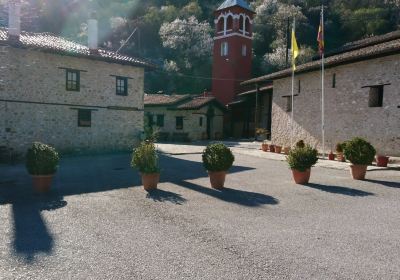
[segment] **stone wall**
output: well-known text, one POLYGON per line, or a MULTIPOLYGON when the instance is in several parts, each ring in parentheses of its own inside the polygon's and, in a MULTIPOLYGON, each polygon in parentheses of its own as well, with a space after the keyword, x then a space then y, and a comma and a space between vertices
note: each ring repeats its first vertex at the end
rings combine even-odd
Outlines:
MULTIPOLYGON (((327 153, 338 141, 344 141, 356 136, 364 137, 376 147, 378 153, 396 156, 400 156, 400 111, 398 107, 400 103, 400 54, 386 57, 373 59, 356 63, 334 67, 326 70, 325 75, 325 148, 327 153), (384 88, 382 107, 369 107, 368 103, 369 97, 369 88, 365 86, 387 84, 384 88), (336 77, 336 88, 332 87, 334 73, 336 77)), ((322 150, 321 115, 321 75, 319 71, 295 75, 295 94, 299 94, 294 99, 294 141, 302 139, 322 150), (300 92, 298 92, 299 80, 300 80, 300 92)), ((291 95, 291 77, 274 81, 272 120, 272 140, 275 144, 290 145, 290 112, 286 112, 286 98, 281 96, 291 95)))
MULTIPOLYGON (((197 110, 169 110, 165 107, 146 107, 145 110, 146 113, 150 113, 154 115, 154 123, 156 123, 156 115, 159 114, 164 115, 164 127, 158 129, 161 132, 168 132, 172 136, 173 133, 187 133, 191 141, 202 140, 207 131, 207 120, 206 116, 208 108, 208 105, 202 108, 197 110), (184 117, 183 118, 183 130, 176 130, 176 117, 180 116, 184 117), (202 126, 200 126, 200 117, 204 118, 202 126)), ((217 132, 222 138, 223 128, 223 113, 219 108, 214 107, 215 115, 211 124, 211 138, 214 139, 217 132)))
POLYGON ((19 152, 24 153, 32 141, 40 141, 51 144, 61 151, 79 151, 83 152, 96 151, 125 150, 130 149, 139 139, 143 126, 144 68, 127 66, 117 64, 59 55, 29 50, 25 50, 8 47, 3 47, 0 51, 0 58, 2 62, 0 72, 0 99, 5 101, 0 101, 0 146, 10 146, 19 152), (79 92, 66 90, 66 70, 61 68, 68 68, 80 70, 80 81, 81 87, 79 92), (78 127, 78 109, 92 109, 92 121, 91 127, 78 127), (128 82, 128 96, 116 96, 116 79, 117 75, 131 78, 128 82))

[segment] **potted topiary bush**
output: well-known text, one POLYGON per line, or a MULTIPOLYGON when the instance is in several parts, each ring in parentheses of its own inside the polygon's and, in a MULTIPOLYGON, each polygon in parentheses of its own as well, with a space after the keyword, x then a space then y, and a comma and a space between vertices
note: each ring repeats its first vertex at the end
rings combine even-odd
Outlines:
POLYGON ((53 177, 57 170, 59 161, 59 156, 56 150, 52 147, 48 145, 38 142, 34 142, 27 152, 26 159, 26 167, 33 180, 33 184, 35 191, 43 193, 49 191, 52 181, 53 177))
POLYGON ((286 159, 292 172, 294 180, 297 184, 305 184, 309 182, 311 171, 311 167, 317 163, 318 159, 318 151, 310 146, 308 145, 296 145, 296 147, 290 151, 286 159))
POLYGON ((345 158, 344 153, 345 142, 341 143, 340 142, 336 144, 337 160, 340 162, 345 162, 345 158))
POLYGON ((368 142, 362 138, 357 137, 347 142, 344 148, 344 154, 346 158, 351 162, 351 171, 353 178, 357 180, 361 180, 365 179, 366 172, 367 170, 367 166, 371 164, 374 159, 376 152, 375 148, 368 142))
POLYGON ((265 152, 269 151, 268 150, 268 146, 269 146, 267 142, 265 141, 264 140, 261 146, 261 150, 265 152))
POLYGON ((232 165, 234 161, 234 156, 231 151, 228 147, 221 143, 217 143, 215 144, 211 144, 207 146, 202 155, 203 165, 208 172, 210 178, 211 186, 216 189, 222 189, 224 186, 227 171, 228 171, 232 165))
POLYGON ((154 143, 150 141, 143 141, 138 147, 134 149, 131 164, 132 167, 138 169, 141 174, 142 183, 145 190, 148 191, 156 189, 159 182, 160 176, 159 160, 157 152, 154 143))

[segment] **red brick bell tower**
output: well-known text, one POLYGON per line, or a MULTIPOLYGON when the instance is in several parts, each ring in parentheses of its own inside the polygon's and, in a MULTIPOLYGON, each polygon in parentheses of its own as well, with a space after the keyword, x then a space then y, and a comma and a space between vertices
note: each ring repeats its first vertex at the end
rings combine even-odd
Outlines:
POLYGON ((245 0, 226 0, 215 12, 215 30, 213 60, 213 72, 212 93, 219 101, 225 105, 231 102, 235 99, 236 94, 240 92, 240 82, 251 78, 252 50, 252 28, 254 13, 245 0))

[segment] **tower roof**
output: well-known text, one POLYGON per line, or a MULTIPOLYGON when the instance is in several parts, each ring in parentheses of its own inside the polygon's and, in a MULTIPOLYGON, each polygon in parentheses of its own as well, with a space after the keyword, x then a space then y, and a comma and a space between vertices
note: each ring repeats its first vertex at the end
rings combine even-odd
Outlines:
POLYGON ((254 12, 250 7, 246 0, 225 0, 219 7, 217 10, 217 11, 232 7, 237 6, 241 7, 252 12, 254 12))

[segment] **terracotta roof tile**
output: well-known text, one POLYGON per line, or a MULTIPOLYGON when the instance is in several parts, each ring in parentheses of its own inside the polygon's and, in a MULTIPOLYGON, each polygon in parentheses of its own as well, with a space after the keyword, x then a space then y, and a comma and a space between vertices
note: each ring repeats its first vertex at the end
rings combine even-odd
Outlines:
POLYGON ((184 109, 189 110, 198 109, 206 105, 211 102, 216 101, 216 98, 214 97, 208 97, 198 96, 191 99, 191 100, 182 104, 178 106, 177 105, 177 109, 184 109))
POLYGON ((156 106, 169 105, 173 105, 186 99, 190 97, 189 95, 174 95, 154 94, 145 94, 144 99, 144 105, 147 106, 156 106))
MULTIPOLYGON (((98 53, 94 54, 90 53, 89 49, 87 46, 47 33, 41 33, 21 32, 20 41, 18 44, 14 44, 12 46, 43 51, 52 52, 64 55, 83 57, 91 59, 99 60, 121 64, 124 64, 149 68, 153 68, 157 67, 153 64, 144 60, 116 53, 111 51, 99 49, 98 53)), ((6 28, 0 28, 0 44, 10 44, 8 37, 8 33, 6 28)))

